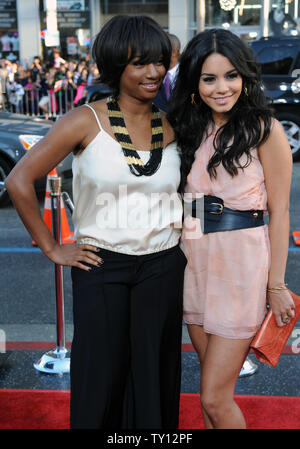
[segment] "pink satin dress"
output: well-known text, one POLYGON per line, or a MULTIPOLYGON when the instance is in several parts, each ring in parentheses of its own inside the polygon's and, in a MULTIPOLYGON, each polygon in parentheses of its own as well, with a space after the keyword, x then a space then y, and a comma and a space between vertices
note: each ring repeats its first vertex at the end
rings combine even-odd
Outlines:
MULTIPOLYGON (((188 324, 196 324, 204 327, 205 332, 227 338, 244 339, 254 336, 259 328, 264 318, 266 309, 266 291, 270 261, 270 249, 267 225, 255 228, 203 234, 199 229, 199 219, 188 217, 183 228, 181 246, 187 258, 184 287, 184 321, 188 324)), ((267 210, 267 197, 263 169, 256 150, 253 151, 253 159, 249 166, 243 170, 239 169, 238 175, 232 178, 222 165, 217 166, 217 179, 211 179, 206 168, 209 160, 213 153, 213 140, 217 127, 200 146, 196 152, 195 159, 188 177, 186 191, 193 194, 202 193, 219 197, 224 200, 224 206, 238 210, 267 210)))

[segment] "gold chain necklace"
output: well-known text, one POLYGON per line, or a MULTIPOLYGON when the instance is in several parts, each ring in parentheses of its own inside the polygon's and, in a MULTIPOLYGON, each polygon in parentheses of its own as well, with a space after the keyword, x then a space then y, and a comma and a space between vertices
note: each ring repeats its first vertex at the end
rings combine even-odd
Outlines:
POLYGON ((151 176, 157 171, 161 163, 163 146, 163 134, 161 114, 157 107, 153 103, 152 108, 152 116, 151 123, 152 135, 150 157, 147 163, 145 164, 140 157, 137 151, 134 148, 130 136, 126 127, 124 118, 119 106, 117 100, 110 96, 107 100, 108 113, 111 127, 117 140, 121 145, 125 159, 132 173, 136 176, 151 176))

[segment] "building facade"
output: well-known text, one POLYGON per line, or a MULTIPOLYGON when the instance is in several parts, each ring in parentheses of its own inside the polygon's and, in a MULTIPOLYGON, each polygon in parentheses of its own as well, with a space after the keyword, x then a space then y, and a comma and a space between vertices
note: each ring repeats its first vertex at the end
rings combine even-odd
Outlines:
POLYGON ((223 27, 229 29, 246 40, 277 34, 291 35, 300 34, 300 0, 139 0, 0 0, 0 59, 8 58, 12 61, 19 61, 23 62, 36 56, 46 58, 54 48, 60 49, 63 58, 72 57, 77 59, 88 54, 94 37, 102 26, 113 16, 117 14, 134 14, 151 16, 167 31, 178 36, 183 47, 198 32, 204 29, 215 27, 223 27))

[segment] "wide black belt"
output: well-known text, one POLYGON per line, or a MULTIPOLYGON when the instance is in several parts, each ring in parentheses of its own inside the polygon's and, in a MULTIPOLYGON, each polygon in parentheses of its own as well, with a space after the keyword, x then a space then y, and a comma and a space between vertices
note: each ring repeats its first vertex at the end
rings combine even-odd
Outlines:
MULTIPOLYGON (((222 199, 214 196, 206 195, 208 196, 204 196, 204 228, 203 233, 209 233, 223 231, 234 230, 264 226, 263 210, 249 210, 245 211, 235 210, 225 207, 222 199)), ((192 217, 197 218, 201 218, 197 209, 197 204, 195 199, 192 203, 192 217)))

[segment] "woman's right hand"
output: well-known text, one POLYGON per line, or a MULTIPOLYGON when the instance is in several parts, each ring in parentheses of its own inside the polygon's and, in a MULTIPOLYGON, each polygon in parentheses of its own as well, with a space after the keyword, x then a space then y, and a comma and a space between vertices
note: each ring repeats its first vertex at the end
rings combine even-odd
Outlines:
POLYGON ((290 319, 294 318, 295 314, 294 310, 295 306, 291 295, 287 289, 283 289, 285 290, 280 290, 276 292, 268 292, 268 302, 274 314, 277 325, 281 327, 289 323, 290 319))
POLYGON ((81 244, 73 243, 61 245, 57 243, 51 250, 44 254, 53 262, 58 265, 68 266, 72 266, 88 271, 92 268, 84 264, 86 263, 95 266, 99 266, 104 262, 97 254, 101 250, 97 247, 92 245, 85 244, 81 244))

